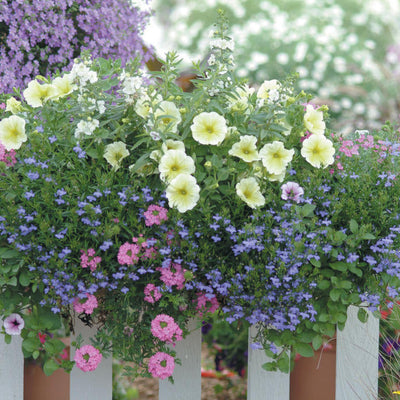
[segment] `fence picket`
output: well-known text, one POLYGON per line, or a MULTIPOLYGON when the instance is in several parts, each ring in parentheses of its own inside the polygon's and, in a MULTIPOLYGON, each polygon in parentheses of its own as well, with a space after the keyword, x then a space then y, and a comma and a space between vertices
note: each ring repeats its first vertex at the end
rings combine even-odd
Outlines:
POLYGON ((369 317, 367 323, 360 322, 357 317, 358 307, 351 306, 348 310, 348 317, 345 329, 337 332, 336 384, 336 400, 374 400, 378 399, 378 366, 379 344, 379 320, 369 312, 369 317))
MULTIPOLYGON (((367 324, 360 322, 357 317, 358 307, 350 307, 348 311, 348 318, 345 329, 337 332, 336 391, 336 400, 376 400, 378 396, 379 321, 370 312, 367 324)), ((189 328, 192 332, 186 339, 176 344, 177 356, 182 360, 182 366, 176 365, 174 376, 175 384, 171 384, 166 380, 159 380, 159 400, 201 400, 201 331, 197 325, 197 320, 191 320, 189 328)), ((269 360, 263 350, 252 349, 251 344, 256 333, 256 327, 252 326, 249 331, 248 391, 247 400, 290 400, 290 375, 278 372, 267 372, 261 369, 261 365, 269 360)), ((71 373, 70 400, 112 400, 112 357, 103 360, 97 369, 92 372, 83 372, 75 367, 71 373)), ((21 347, 22 339, 16 335, 9 346, 4 341, 0 341, 0 377, 1 399, 10 400, 23 400, 23 382, 24 362, 21 347)), ((83 344, 90 344, 90 337, 93 333, 93 328, 88 328, 78 318, 75 322, 75 337, 81 333, 83 344)), ((71 358, 75 357, 72 350, 71 358)))
POLYGON ((23 400, 24 378, 23 376, 24 372, 24 361, 21 344, 22 340, 20 336, 13 336, 11 344, 6 344, 4 341, 4 337, 1 338, 0 343, 0 389, 1 391, 0 398, 6 400, 23 400))
POLYGON ((192 332, 185 339, 177 343, 175 349, 177 353, 177 357, 181 359, 183 365, 176 365, 173 376, 175 384, 171 384, 168 380, 159 380, 159 400, 201 400, 201 329, 197 327, 198 321, 194 319, 189 322, 189 328, 192 332))
POLYGON ((289 400, 290 394, 290 374, 279 372, 267 372, 261 368, 262 365, 270 360, 262 349, 252 349, 251 344, 256 334, 257 330, 256 326, 252 325, 249 330, 248 363, 248 379, 247 400, 289 400))
MULTIPOLYGON (((112 400, 112 356, 106 359, 103 357, 102 361, 95 371, 89 372, 83 372, 75 366, 72 370, 70 380, 70 400, 112 400)), ((71 339, 71 343, 80 333, 83 340, 83 345, 87 344, 91 344, 90 338, 93 334, 93 328, 86 326, 76 317, 74 322, 75 328, 75 335, 71 339)), ((71 348, 71 360, 74 357, 75 351, 71 348)))

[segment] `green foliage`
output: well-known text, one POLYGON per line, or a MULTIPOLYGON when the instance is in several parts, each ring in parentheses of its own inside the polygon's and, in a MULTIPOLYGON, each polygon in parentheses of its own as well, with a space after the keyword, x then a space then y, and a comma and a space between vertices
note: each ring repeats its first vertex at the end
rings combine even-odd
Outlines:
MULTIPOLYGON (((43 362, 47 374, 60 366, 70 371, 74 362, 59 359, 64 345, 52 334, 71 328, 74 310, 87 325, 98 327, 91 343, 105 356, 111 354, 130 363, 127 367, 132 376, 151 376, 146 362, 159 351, 176 358, 176 351, 169 345, 189 333, 188 320, 199 314, 207 321, 207 311, 222 307, 214 323, 230 362, 239 359, 249 324, 259 324, 256 339, 274 360, 266 369, 291 370, 296 352, 307 357, 345 324, 349 305, 376 308, 399 289, 398 259, 400 199, 398 130, 389 124, 373 134, 360 133, 344 138, 326 129, 327 107, 312 107, 309 94, 294 90, 294 76, 282 81, 264 81, 257 92, 236 75, 232 56, 233 42, 227 33, 225 18, 221 15, 211 42, 213 53, 208 67, 198 64, 194 90, 188 94, 175 84, 180 59, 170 52, 161 71, 148 79, 138 67, 138 59, 122 70, 120 62, 86 57, 76 62, 71 72, 24 91, 23 98, 6 99, 6 109, 1 111, 0 134, 8 148, 0 165, 2 176, 0 183, 0 313, 6 317, 17 312, 26 321, 22 333, 24 355, 43 362), (157 337, 151 326, 157 315, 170 316, 182 331, 170 340, 157 337), (164 274, 166 270, 179 282, 171 283, 164 274), (314 138, 320 145, 309 149, 314 138), (145 294, 153 284, 153 295, 145 294), (161 207, 150 213, 150 206, 161 207)), ((71 346, 79 348, 84 344, 79 336, 71 346)), ((365 313, 360 310, 359 318, 364 321, 365 313)))

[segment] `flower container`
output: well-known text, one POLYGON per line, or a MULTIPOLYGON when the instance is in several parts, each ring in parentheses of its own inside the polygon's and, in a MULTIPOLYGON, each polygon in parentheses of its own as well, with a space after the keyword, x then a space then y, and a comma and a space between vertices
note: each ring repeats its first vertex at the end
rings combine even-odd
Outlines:
POLYGON ((336 361, 336 338, 315 353, 314 357, 300 357, 296 360, 294 369, 290 378, 290 400, 322 400, 335 400, 335 383, 336 361))
MULTIPOLYGON (((69 400, 70 396, 70 374, 61 368, 55 371, 48 377, 44 372, 41 364, 37 362, 32 362, 28 360, 25 360, 24 371, 24 400, 69 400)), ((66 344, 65 353, 66 357, 69 359, 70 351, 70 338, 63 338, 62 341, 66 344)))
POLYGON ((69 392, 70 374, 61 369, 57 370, 51 375, 47 376, 45 375, 40 365, 33 363, 25 363, 24 374, 24 400, 69 400, 69 392))

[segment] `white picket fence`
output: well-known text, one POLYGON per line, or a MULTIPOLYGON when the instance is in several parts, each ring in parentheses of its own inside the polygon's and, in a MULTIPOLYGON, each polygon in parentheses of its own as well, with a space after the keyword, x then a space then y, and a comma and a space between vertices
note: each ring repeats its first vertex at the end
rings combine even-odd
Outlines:
MULTIPOLYGON (((359 322, 357 318, 357 308, 351 307, 348 313, 348 320, 345 330, 337 332, 336 391, 336 400, 378 400, 378 362, 379 340, 379 321, 371 315, 366 324, 359 322)), ((201 329, 196 329, 196 325, 193 321, 192 325, 193 331, 187 338, 176 345, 178 356, 182 361, 182 366, 176 366, 174 376, 175 384, 171 384, 166 380, 159 383, 159 400, 201 400, 201 329)), ((260 366, 268 360, 263 350, 253 350, 250 345, 255 328, 251 328, 249 337, 248 391, 247 400, 290 400, 290 376, 284 373, 274 372, 265 372, 260 366)), ((112 359, 103 359, 99 367, 95 371, 85 373, 76 368, 71 372, 70 387, 70 400, 112 400, 112 359)), ((11 344, 0 343, 0 400, 23 400, 23 376, 24 366, 21 348, 21 341, 19 337, 14 337, 11 344)), ((81 334, 85 345, 90 343, 91 330, 79 322, 76 331, 76 335, 81 334)), ((327 396, 323 392, 321 400, 327 396)))

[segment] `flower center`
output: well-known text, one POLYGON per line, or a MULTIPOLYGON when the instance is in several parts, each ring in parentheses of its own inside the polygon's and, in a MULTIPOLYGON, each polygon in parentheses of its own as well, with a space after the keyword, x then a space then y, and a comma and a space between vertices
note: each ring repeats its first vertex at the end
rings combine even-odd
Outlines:
POLYGON ((318 146, 317 146, 312 150, 313 154, 317 154, 320 153, 320 148, 319 150, 318 146))
POLYGON ((119 162, 117 161, 121 160, 122 156, 122 154, 117 152, 114 156, 116 161, 119 162))
POLYGON ((14 128, 11 128, 9 132, 10 134, 10 136, 14 137, 12 138, 16 138, 18 137, 18 133, 19 133, 17 129, 18 128, 12 127, 14 128))
POLYGON ((181 195, 186 195, 187 193, 188 192, 184 189, 181 189, 180 192, 181 195))
POLYGON ((251 196, 251 192, 249 190, 245 190, 243 193, 244 197, 246 198, 250 198, 251 196))

